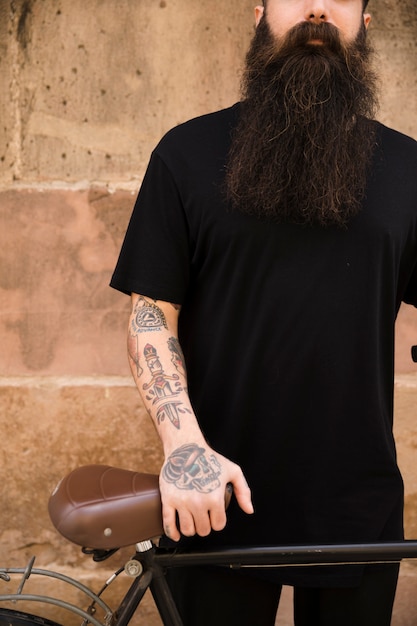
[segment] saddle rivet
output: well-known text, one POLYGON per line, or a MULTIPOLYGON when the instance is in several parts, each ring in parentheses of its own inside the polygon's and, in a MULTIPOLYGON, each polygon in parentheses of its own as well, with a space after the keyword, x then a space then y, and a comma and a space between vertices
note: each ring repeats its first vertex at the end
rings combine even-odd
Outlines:
POLYGON ((107 537, 111 536, 112 534, 112 529, 110 528, 106 528, 104 531, 104 535, 107 537))

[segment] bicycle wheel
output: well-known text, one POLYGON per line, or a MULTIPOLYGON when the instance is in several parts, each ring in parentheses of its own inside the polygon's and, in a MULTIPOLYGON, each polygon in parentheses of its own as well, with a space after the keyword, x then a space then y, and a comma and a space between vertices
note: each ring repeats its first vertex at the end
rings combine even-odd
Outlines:
POLYGON ((37 616, 13 610, 5 609, 0 609, 0 626, 61 626, 61 625, 53 621, 37 616))

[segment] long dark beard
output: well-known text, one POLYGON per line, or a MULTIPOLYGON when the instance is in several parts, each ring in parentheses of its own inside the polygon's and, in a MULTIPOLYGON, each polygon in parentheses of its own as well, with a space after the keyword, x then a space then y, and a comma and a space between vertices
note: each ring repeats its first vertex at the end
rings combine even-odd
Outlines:
POLYGON ((367 173, 375 143, 375 125, 372 121, 376 106, 375 76, 370 68, 370 48, 366 41, 365 28, 361 29, 354 43, 344 47, 336 27, 326 23, 317 25, 306 22, 295 26, 279 47, 264 17, 257 28, 247 59, 240 119, 232 140, 226 175, 227 195, 233 206, 246 213, 303 224, 344 225, 360 210, 366 184, 367 173), (322 44, 308 43, 320 39, 322 44))

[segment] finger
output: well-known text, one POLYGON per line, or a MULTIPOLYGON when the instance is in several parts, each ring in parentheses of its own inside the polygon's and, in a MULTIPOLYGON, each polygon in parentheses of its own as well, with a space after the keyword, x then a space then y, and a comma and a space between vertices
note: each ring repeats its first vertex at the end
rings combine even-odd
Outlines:
POLYGON ((224 499, 219 506, 214 507, 209 511, 211 523, 211 528, 216 531, 223 530, 226 525, 227 521, 227 517, 226 512, 229 506, 233 492, 233 486, 230 482, 226 484, 225 491, 224 499))
POLYGON ((163 526, 166 536, 170 539, 174 541, 179 541, 180 537, 180 533, 177 527, 176 520, 176 510, 172 507, 163 506, 163 526))
POLYGON ((199 511, 198 516, 194 517, 195 528, 198 535, 204 537, 208 536, 213 528, 214 529, 211 517, 211 512, 202 508, 199 511))
POLYGON ((242 473, 236 478, 236 479, 232 481, 235 495, 237 501, 240 507, 245 513, 249 514, 253 514, 254 510, 251 495, 251 491, 242 473))
POLYGON ((181 532, 184 536, 190 537, 196 535, 196 529, 194 519, 192 515, 187 511, 178 511, 179 524, 181 532))
POLYGON ((210 516, 211 528, 216 531, 223 530, 226 525, 227 519, 225 510, 224 503, 220 503, 219 507, 214 507, 210 510, 209 514, 210 516))

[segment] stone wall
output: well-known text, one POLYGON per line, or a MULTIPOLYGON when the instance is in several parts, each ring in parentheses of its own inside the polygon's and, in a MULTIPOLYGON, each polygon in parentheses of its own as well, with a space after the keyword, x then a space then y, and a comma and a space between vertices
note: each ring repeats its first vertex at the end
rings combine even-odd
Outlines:
MULTIPOLYGON (((3 444, 0 448, 2 479, 0 541, 0 566, 20 566, 34 553, 40 565, 75 573, 97 586, 119 562, 117 557, 97 568, 53 532, 46 511, 47 497, 60 476, 81 463, 105 463, 157 473, 161 459, 159 444, 132 383, 126 360, 125 333, 129 300, 107 288, 130 212, 152 147, 166 130, 183 120, 233 103, 238 97, 240 69, 253 28, 253 3, 248 0, 147 0, 0 0, 0 419, 3 444)), ((377 49, 382 88, 380 120, 417 138, 417 7, 414 0, 371 0, 369 8, 374 17, 370 33, 377 49)), ((409 359, 409 346, 417 340, 417 319, 410 307, 402 308, 398 328, 396 402, 396 424, 400 462, 405 475, 407 499, 406 518, 408 536, 417 537, 417 472, 414 460, 417 434, 413 411, 417 397, 417 368, 409 359)), ((413 565, 404 566, 396 609, 395 626, 403 626, 417 622, 417 604, 409 583, 414 577, 413 565)), ((158 624, 150 604, 147 624, 158 624)), ((70 626, 68 615, 60 621, 70 626)))

